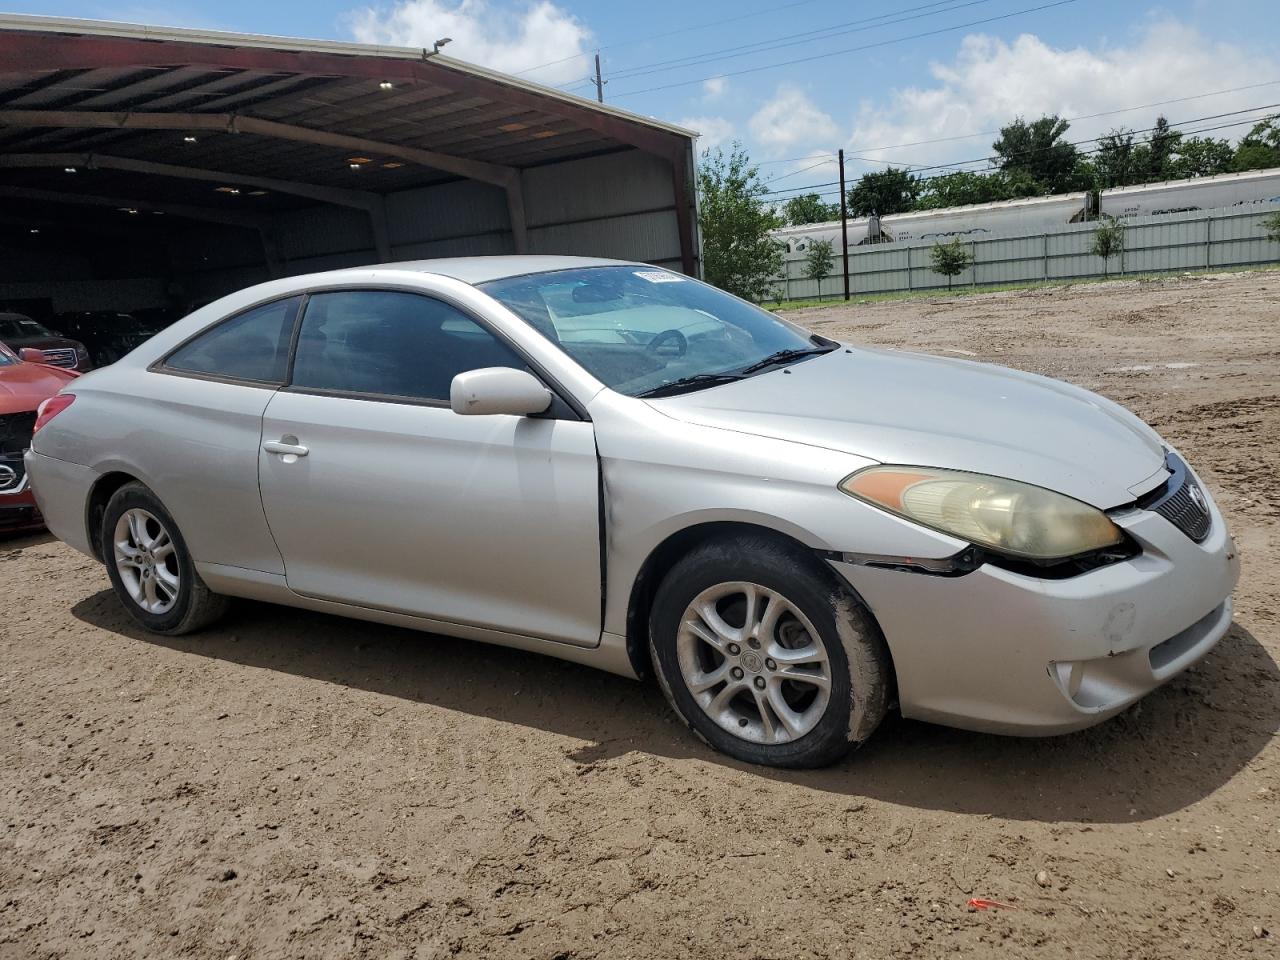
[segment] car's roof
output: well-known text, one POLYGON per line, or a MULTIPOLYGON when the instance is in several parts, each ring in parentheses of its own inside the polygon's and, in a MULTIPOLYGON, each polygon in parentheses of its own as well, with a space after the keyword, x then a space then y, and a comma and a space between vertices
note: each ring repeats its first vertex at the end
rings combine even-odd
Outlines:
POLYGON ((434 259, 378 264, 376 268, 430 273, 449 277, 471 284, 477 284, 499 279, 560 270, 602 266, 638 265, 632 262, 600 258, 539 255, 515 255, 511 256, 484 256, 434 259))

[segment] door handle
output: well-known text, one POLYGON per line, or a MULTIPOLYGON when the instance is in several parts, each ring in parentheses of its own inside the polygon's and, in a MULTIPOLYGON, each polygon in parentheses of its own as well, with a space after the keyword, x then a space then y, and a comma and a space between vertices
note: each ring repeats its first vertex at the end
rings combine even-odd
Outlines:
POLYGON ((284 456, 304 457, 308 455, 309 450, 306 446, 295 443, 288 443, 280 441, 267 441, 262 444, 262 449, 269 453, 284 456))

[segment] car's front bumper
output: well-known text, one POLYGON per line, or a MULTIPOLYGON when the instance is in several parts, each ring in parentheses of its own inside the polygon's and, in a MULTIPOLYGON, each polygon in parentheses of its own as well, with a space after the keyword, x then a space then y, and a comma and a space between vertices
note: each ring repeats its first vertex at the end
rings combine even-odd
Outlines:
POLYGON ((1045 735, 1077 731, 1116 714, 1206 655, 1231 626, 1231 594, 1239 576, 1239 558, 1219 510, 1211 502, 1212 529, 1199 545, 1159 515, 1136 510, 1115 519, 1142 548, 1139 556, 1065 580, 1037 579, 987 564, 962 576, 939 576, 837 561, 831 563, 865 600, 883 629, 894 660, 903 715, 975 730, 1016 735, 1045 735))

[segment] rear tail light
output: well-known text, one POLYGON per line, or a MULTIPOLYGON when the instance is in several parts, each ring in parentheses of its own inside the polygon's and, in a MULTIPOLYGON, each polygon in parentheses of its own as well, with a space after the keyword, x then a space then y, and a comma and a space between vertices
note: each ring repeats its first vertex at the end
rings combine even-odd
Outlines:
POLYGON ((71 405, 75 398, 75 394, 61 393, 46 399, 38 406, 35 424, 32 432, 33 436, 56 416, 71 405))

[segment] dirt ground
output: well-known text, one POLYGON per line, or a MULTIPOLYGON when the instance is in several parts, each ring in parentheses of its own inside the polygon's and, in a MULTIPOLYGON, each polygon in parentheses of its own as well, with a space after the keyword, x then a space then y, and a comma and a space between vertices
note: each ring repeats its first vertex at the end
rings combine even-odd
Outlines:
POLYGON ((115 603, 102 568, 45 536, 0 545, 0 959, 36 957, 318 957, 745 958, 994 956, 1052 958, 1274 957, 1280 955, 1280 600, 1280 273, 1255 273, 809 310, 798 318, 828 336, 1002 363, 1076 382, 1131 406, 1177 444, 1202 471, 1228 516, 1245 561, 1234 629, 1210 658, 1117 719, 1084 733, 1040 742, 974 735, 891 718, 867 747, 832 770, 796 773, 748 767, 710 753, 673 721, 656 689, 528 654, 248 603, 215 631, 172 641, 141 634, 115 603), (973 912, 969 897, 997 898, 1015 908, 973 912))

